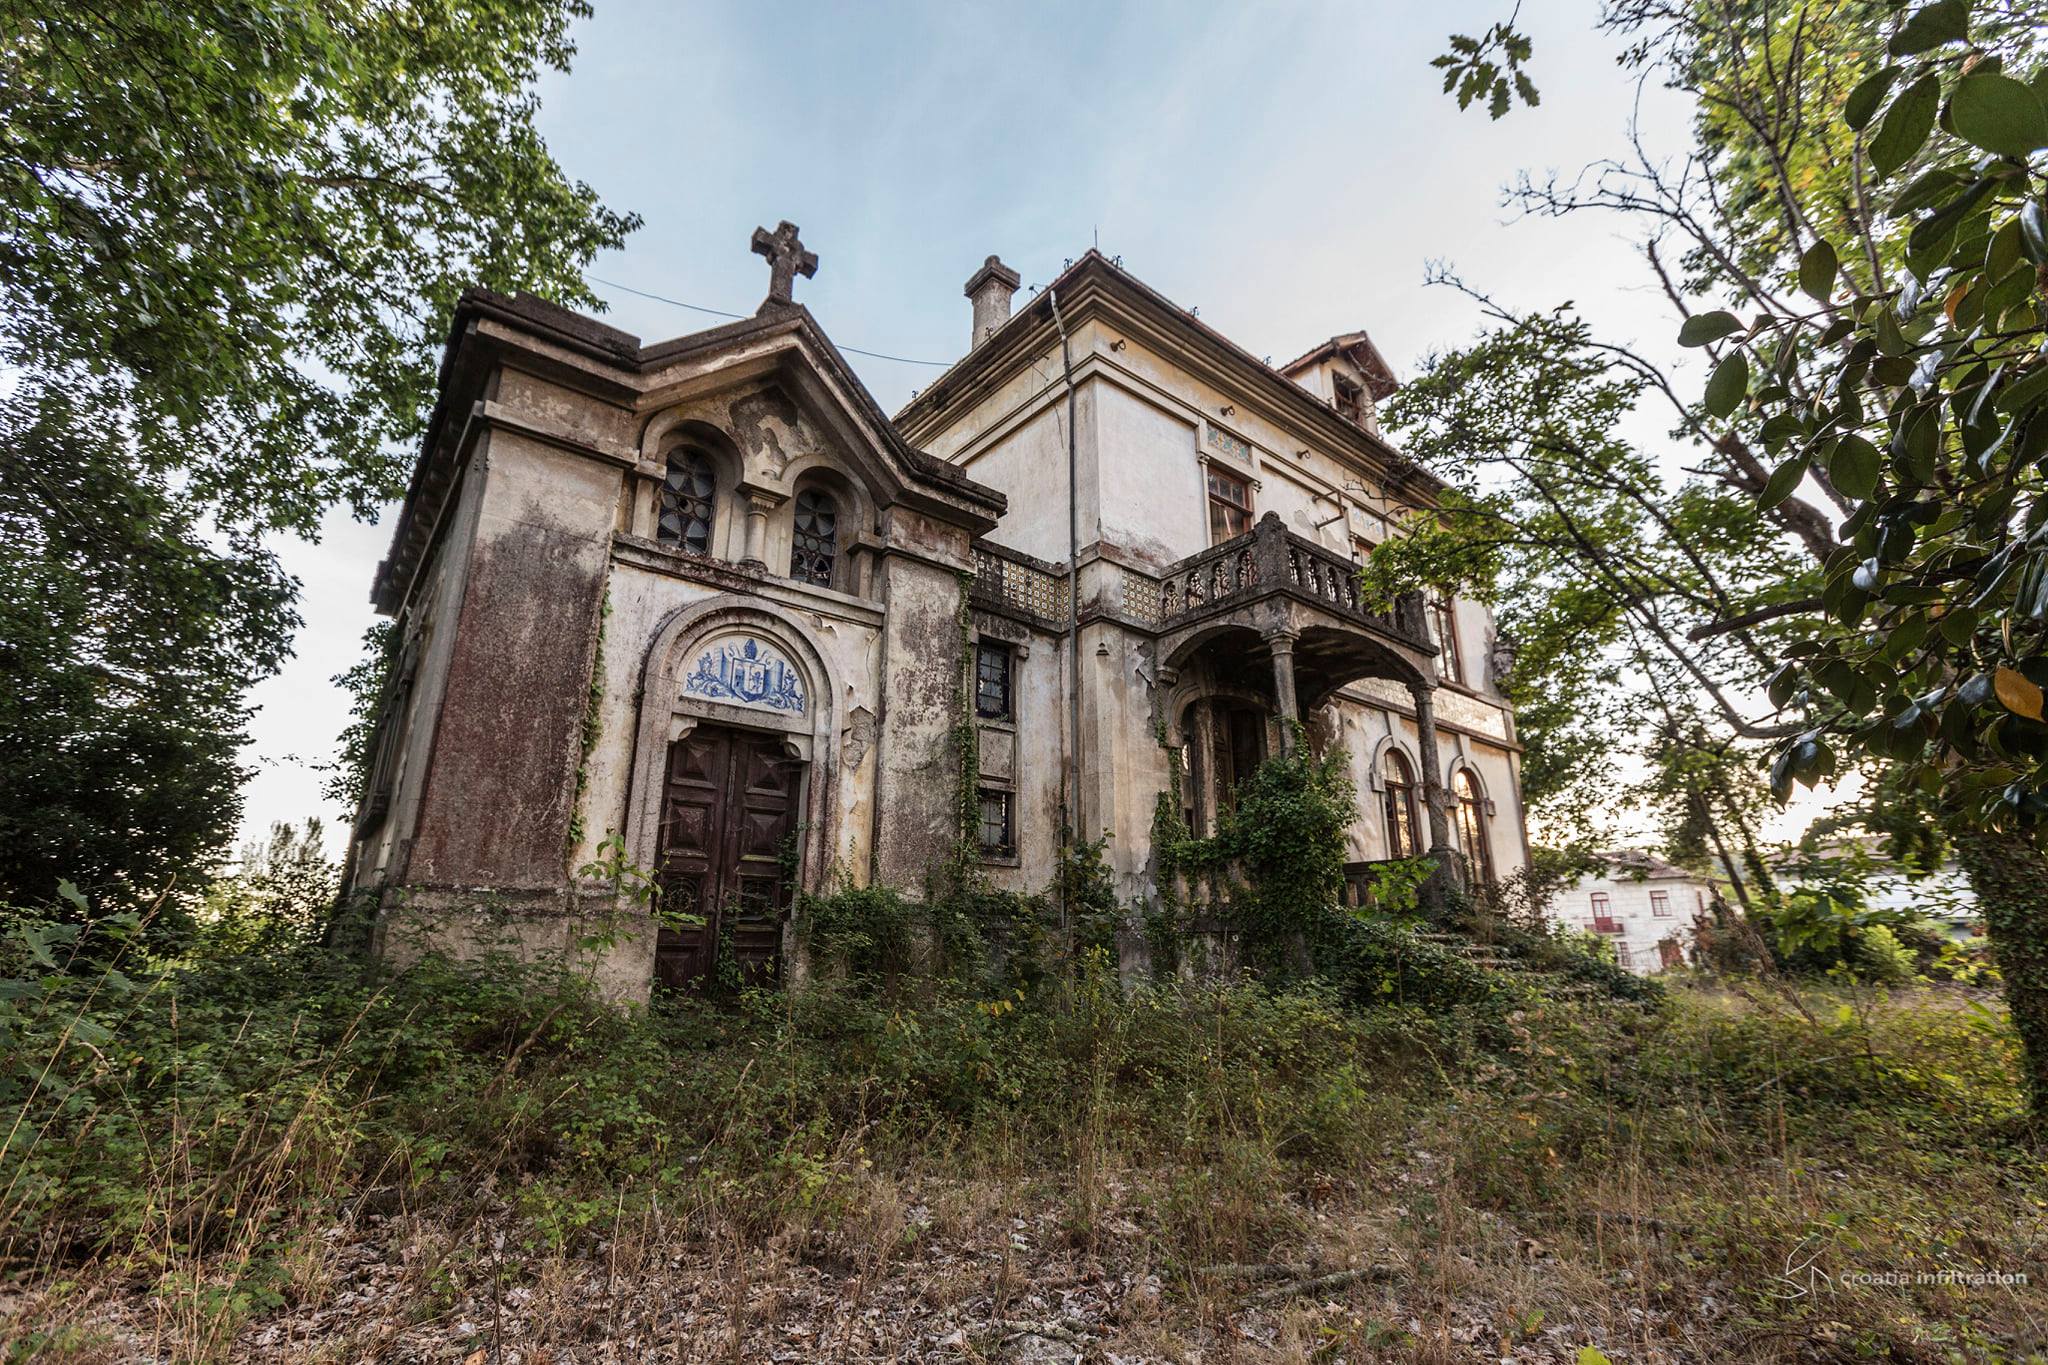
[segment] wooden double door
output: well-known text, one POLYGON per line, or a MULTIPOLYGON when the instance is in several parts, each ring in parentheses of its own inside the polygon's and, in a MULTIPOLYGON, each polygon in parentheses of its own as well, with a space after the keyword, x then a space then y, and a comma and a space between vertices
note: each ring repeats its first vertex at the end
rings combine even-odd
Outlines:
POLYGON ((786 868, 793 863, 804 763, 789 756, 779 736, 720 726, 699 725, 669 747, 658 862, 663 910, 695 917, 695 923, 665 925, 657 931, 656 985, 679 990, 702 990, 708 985, 735 984, 729 973, 720 981, 720 952, 728 955, 741 985, 764 984, 779 973, 782 925, 792 890, 786 868))

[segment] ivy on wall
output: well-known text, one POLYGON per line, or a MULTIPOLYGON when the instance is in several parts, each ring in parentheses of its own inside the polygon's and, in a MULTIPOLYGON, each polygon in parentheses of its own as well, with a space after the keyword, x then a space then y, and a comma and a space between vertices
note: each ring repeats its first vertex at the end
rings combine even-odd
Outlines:
POLYGON ((608 584, 602 598, 593 658, 586 694, 586 705, 580 728, 580 746, 564 857, 572 866, 585 834, 583 803, 589 781, 589 760, 601 734, 603 700, 605 681, 605 645, 612 606, 608 584))

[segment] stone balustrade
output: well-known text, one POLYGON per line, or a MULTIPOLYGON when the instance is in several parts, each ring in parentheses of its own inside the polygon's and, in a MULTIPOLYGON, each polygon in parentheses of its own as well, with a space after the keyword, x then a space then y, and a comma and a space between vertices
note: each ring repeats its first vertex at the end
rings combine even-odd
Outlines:
POLYGON ((1357 566, 1345 557, 1287 529, 1275 514, 1268 513, 1251 531, 1179 561, 1162 576, 1160 587, 1161 628, 1170 628, 1217 609, 1238 605, 1263 595, 1281 592, 1319 604, 1340 617, 1425 647, 1429 646, 1420 594, 1405 594, 1392 614, 1369 611, 1363 604, 1357 579, 1357 566))

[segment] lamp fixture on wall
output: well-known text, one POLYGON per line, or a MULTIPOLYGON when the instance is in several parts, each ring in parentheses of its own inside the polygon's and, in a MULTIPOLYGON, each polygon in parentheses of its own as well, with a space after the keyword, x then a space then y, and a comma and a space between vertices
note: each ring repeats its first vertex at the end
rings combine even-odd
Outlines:
POLYGON ((1226 417, 1234 416, 1236 413, 1236 409, 1234 405, 1226 404, 1219 408, 1219 415, 1226 417))
POLYGON ((1120 352, 1126 349, 1127 345, 1127 341, 1120 338, 1112 342, 1109 348, 1112 352, 1120 352))

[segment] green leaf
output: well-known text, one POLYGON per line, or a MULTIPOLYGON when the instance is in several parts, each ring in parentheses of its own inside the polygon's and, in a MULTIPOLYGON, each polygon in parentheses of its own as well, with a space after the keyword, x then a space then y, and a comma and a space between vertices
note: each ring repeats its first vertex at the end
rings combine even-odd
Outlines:
POLYGON ((1995 402, 1996 409, 2009 413, 2019 413, 2038 404, 2048 393, 2048 363, 2037 364, 2034 370, 2001 391, 1995 402))
POLYGON ((1887 178, 1911 160, 1925 142, 1935 123, 1940 103, 1940 83, 1936 76, 1929 74, 1920 78, 1899 95, 1885 115, 1867 150, 1877 178, 1887 178))
POLYGON ((2023 157, 2048 143, 2048 113, 2033 90, 2021 82, 2001 74, 1978 72, 1965 76, 1957 85, 1950 101, 1950 113, 1956 133, 1978 147, 2002 156, 2023 157))
POLYGON ((1968 0, 1937 0, 1912 13, 1888 45, 1892 56, 1912 56, 1951 42, 1964 41, 1967 37, 1968 0))
POLYGON ((1747 391, 1749 375, 1747 360, 1743 353, 1738 350, 1731 352, 1718 364, 1710 377, 1705 393, 1705 406, 1709 414, 1717 418, 1726 418, 1740 405, 1747 391))
POLYGON ((2019 217, 2023 247, 2030 259, 2037 264, 2048 264, 2048 212, 2040 199, 2031 199, 2022 207, 2019 217))
POLYGON ((1871 442, 1859 434, 1852 433, 1842 438, 1829 461, 1828 473, 1837 490, 1852 500, 1868 499, 1876 488, 1881 465, 1881 454, 1871 442))
POLYGON ((1678 335, 1679 344, 1686 347, 1700 347, 1742 330, 1742 323, 1732 314, 1722 309, 1688 317, 1683 324, 1678 335))
POLYGON ((1864 79, 1852 90, 1844 104, 1843 119, 1850 129, 1860 132, 1865 128, 1887 95, 1900 72, 1898 65, 1889 65, 1864 79))
POLYGON ((1759 496, 1758 503, 1760 510, 1768 511, 1778 506, 1788 499, 1808 472, 1808 462, 1804 455, 1797 455, 1780 464, 1773 472, 1759 496))
POLYGON ((72 1038, 82 1043, 96 1047, 102 1046, 112 1040, 112 1031, 85 1015, 79 1015, 71 1021, 70 1030, 72 1038))
POLYGON ((1801 257, 1798 270, 1800 286, 1803 292, 1821 303, 1829 302, 1839 267, 1838 255, 1834 247, 1824 239, 1811 246, 1801 257))

